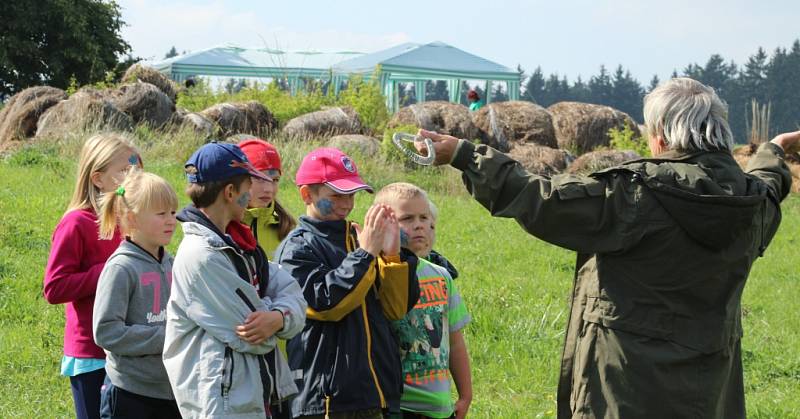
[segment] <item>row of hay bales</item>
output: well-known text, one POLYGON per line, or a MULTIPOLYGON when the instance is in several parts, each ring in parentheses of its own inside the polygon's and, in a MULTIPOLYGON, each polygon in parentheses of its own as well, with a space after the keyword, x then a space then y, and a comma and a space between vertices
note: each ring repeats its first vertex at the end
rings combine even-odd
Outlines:
POLYGON ((637 124, 628 114, 606 106, 576 102, 559 102, 547 108, 525 101, 516 101, 492 103, 475 112, 470 112, 465 106, 444 101, 431 101, 404 107, 395 115, 388 125, 390 129, 405 125, 414 125, 427 129, 446 133, 460 138, 477 139, 507 153, 520 162, 529 170, 538 174, 551 175, 564 172, 575 173, 586 173, 640 157, 634 151, 605 150, 609 145, 608 129, 630 126, 636 136, 641 135, 637 124))
MULTIPOLYGON (((0 112, 0 149, 13 142, 35 137, 50 137, 89 130, 132 130, 136 125, 143 124, 162 130, 191 129, 208 138, 223 138, 242 133, 267 137, 277 133, 278 123, 268 109, 257 101, 217 104, 197 113, 175 108, 179 87, 158 71, 135 64, 123 76, 124 83, 114 88, 99 90, 87 86, 68 96, 63 90, 45 86, 31 87, 12 97, 0 112)), ((629 124, 638 135, 638 127, 628 115, 609 107, 575 102, 560 102, 546 109, 529 102, 520 101, 493 103, 472 114, 464 105, 435 100, 402 108, 390 121, 388 128, 410 125, 446 133, 462 138, 477 139, 510 154, 534 172, 550 175, 567 171, 581 173, 638 156, 633 154, 613 151, 589 151, 608 145, 607 130, 629 124), (576 159, 570 151, 582 155, 576 159)), ((356 149, 363 155, 373 155, 380 151, 380 141, 369 136, 357 113, 350 107, 332 107, 296 117, 286 122, 280 131, 286 137, 305 139, 329 138, 329 144, 343 148, 356 149)))

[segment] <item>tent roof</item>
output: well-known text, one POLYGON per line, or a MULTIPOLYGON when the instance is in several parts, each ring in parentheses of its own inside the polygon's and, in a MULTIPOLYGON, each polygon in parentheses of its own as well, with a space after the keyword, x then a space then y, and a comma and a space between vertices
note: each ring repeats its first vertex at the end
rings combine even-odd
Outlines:
POLYGON ((211 75, 234 76, 272 76, 281 73, 312 76, 329 72, 337 62, 364 54, 356 51, 335 51, 331 52, 313 51, 288 51, 266 48, 246 48, 233 45, 223 45, 146 64, 163 72, 211 75))
POLYGON ((334 67, 335 72, 340 74, 357 73, 369 73, 374 71, 376 66, 380 65, 383 72, 393 73, 395 79, 452 78, 473 79, 508 80, 519 80, 519 72, 509 68, 441 42, 433 42, 427 44, 407 43, 377 52, 347 59, 338 63, 334 67))

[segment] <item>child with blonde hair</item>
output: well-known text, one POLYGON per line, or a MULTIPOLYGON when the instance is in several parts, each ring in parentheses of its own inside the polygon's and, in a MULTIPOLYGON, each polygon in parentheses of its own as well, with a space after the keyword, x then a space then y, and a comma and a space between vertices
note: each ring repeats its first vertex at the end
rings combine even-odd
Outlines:
POLYGON ((56 227, 52 237, 52 245, 45 271, 43 289, 44 298, 51 304, 66 304, 65 313, 64 354, 61 364, 61 374, 70 377, 76 417, 80 419, 99 417, 100 391, 105 375, 105 356, 102 349, 95 344, 92 335, 92 312, 98 279, 107 259, 117 248, 121 240, 119 233, 114 233, 110 240, 100 240, 97 223, 100 195, 116 189, 130 166, 142 166, 139 153, 127 136, 116 133, 102 133, 89 138, 83 146, 78 163, 78 172, 74 192, 66 212, 56 227))
MULTIPOLYGON (((393 329, 398 337, 403 371, 404 387, 400 404, 403 418, 464 418, 467 414, 472 398, 472 387, 468 353, 462 331, 471 319, 448 269, 431 262, 432 248, 435 242, 435 222, 438 215, 435 207, 424 190, 410 183, 394 183, 384 187, 376 195, 374 204, 388 205, 393 209, 401 229, 401 246, 414 252, 419 259, 416 272, 420 286, 420 298, 416 305, 403 319, 392 323, 393 329), (454 404, 451 400, 450 375, 455 382, 459 398, 454 404)), ((441 255, 437 255, 435 260, 445 260, 441 255)))
POLYGON ((93 328, 95 342, 107 352, 106 377, 101 400, 101 418, 121 418, 135 416, 141 418, 181 418, 161 357, 164 346, 167 302, 169 298, 172 279, 172 256, 163 249, 170 242, 177 224, 176 215, 178 200, 175 192, 168 182, 156 175, 135 170, 129 173, 118 189, 105 193, 100 213, 100 232, 102 238, 111 238, 119 230, 125 235, 125 239, 107 261, 100 276, 94 305, 93 328))

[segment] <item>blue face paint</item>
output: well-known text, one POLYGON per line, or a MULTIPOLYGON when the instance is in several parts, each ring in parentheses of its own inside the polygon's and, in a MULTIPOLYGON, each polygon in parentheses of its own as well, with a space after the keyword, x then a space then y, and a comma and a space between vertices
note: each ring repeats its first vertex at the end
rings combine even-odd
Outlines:
POLYGON ((236 201, 239 206, 243 208, 247 208, 247 206, 250 200, 251 196, 249 191, 245 191, 236 201))
POLYGON ((409 237, 405 230, 401 228, 400 231, 400 243, 401 247, 408 248, 408 245, 409 237))
POLYGON ((333 213, 333 203, 329 200, 324 198, 319 200, 314 204, 317 209, 322 216, 327 216, 333 213))
POLYGON ((133 154, 130 156, 128 161, 130 165, 135 166, 139 166, 139 159, 138 155, 134 154, 133 154))

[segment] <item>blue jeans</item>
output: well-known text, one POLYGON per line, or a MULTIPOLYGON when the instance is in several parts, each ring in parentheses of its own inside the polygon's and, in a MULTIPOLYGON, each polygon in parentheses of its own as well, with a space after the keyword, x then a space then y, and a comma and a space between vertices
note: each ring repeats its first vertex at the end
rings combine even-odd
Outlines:
POLYGON ((180 419, 181 417, 177 404, 174 400, 161 399, 148 397, 130 392, 115 386, 106 378, 103 389, 100 413, 102 419, 123 419, 127 418, 158 419, 180 419))

